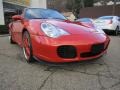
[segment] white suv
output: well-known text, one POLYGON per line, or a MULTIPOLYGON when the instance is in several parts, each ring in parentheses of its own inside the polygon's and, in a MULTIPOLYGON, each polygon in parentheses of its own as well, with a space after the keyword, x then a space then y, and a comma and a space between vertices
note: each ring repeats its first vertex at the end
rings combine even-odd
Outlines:
POLYGON ((116 16, 103 16, 101 17, 100 17, 94 21, 94 24, 102 29, 106 32, 107 31, 114 31, 114 34, 117 36, 120 30, 120 17, 116 16))

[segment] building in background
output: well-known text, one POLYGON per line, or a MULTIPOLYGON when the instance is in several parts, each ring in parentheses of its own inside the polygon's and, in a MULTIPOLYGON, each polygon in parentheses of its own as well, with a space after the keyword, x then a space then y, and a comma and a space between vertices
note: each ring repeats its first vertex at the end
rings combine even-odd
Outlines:
MULTIPOLYGON (((68 0, 1 0, 0 4, 1 4, 2 4, 3 1, 3 5, 5 15, 5 23, 8 23, 9 22, 9 18, 13 15, 17 13, 21 13, 18 11, 20 11, 27 7, 34 7, 38 8, 36 7, 43 8, 48 8, 55 9, 61 12, 69 11, 66 9, 66 5, 68 0)), ((0 6, 1 8, 2 6, 1 5, 0 6)), ((4 20, 4 19, 2 20, 3 22, 4 20)), ((4 18, 3 15, 2 17, 4 18)))
POLYGON ((0 25, 4 25, 4 24, 9 22, 9 17, 10 19, 11 15, 13 15, 17 13, 19 13, 19 11, 20 11, 27 7, 35 7, 46 8, 47 6, 47 1, 45 0, 0 0, 0 13, 1 11, 0 16, 0 25), (4 19, 4 15, 5 17, 5 22, 4 19))

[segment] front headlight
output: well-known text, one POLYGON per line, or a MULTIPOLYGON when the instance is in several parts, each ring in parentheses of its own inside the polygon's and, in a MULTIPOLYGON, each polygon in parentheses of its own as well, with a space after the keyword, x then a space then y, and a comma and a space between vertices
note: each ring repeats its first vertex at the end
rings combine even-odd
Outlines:
POLYGON ((54 38, 55 38, 59 37, 63 35, 69 35, 69 33, 62 29, 56 26, 49 23, 42 23, 41 26, 42 31, 48 36, 54 38))

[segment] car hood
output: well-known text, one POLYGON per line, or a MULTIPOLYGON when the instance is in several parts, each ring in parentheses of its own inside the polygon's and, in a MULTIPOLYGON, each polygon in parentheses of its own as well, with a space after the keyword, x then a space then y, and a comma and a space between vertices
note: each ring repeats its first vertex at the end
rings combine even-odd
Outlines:
POLYGON ((69 21, 55 20, 48 20, 45 22, 50 23, 63 29, 68 32, 72 34, 79 34, 90 33, 90 32, 89 28, 86 27, 81 25, 78 23, 73 22, 69 21))
POLYGON ((81 23, 72 22, 67 20, 59 20, 55 19, 57 20, 49 19, 44 19, 40 20, 39 19, 35 20, 30 20, 30 21, 33 25, 34 27, 37 26, 36 28, 41 26, 39 25, 42 23, 49 23, 54 25, 58 27, 63 29, 69 33, 75 35, 77 34, 82 35, 87 35, 85 36, 89 35, 91 36, 92 34, 92 36, 96 35, 97 30, 96 30, 93 28, 89 28, 85 26, 81 25, 81 23))
MULTIPOLYGON (((107 37, 106 36, 106 35, 102 33, 101 35, 101 33, 97 33, 95 29, 94 31, 93 28, 88 28, 79 24, 79 23, 69 21, 59 20, 46 20, 42 19, 44 20, 33 20, 29 21, 32 22, 33 26, 36 30, 39 28, 40 28, 40 24, 43 23, 49 23, 59 27, 63 29, 69 33, 70 33, 70 35, 64 36, 63 36, 65 40, 65 37, 70 39, 71 40, 76 41, 76 39, 82 38, 81 39, 83 40, 80 40, 81 43, 81 41, 86 42, 96 42, 94 41, 98 42, 102 42, 105 41, 107 37), (70 38, 71 36, 71 39, 70 38)), ((78 41, 79 43, 79 39, 78 41)))

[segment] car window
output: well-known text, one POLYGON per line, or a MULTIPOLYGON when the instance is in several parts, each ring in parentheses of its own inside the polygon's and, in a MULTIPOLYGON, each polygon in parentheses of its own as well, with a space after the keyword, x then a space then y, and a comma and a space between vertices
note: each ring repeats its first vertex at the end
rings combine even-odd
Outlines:
POLYGON ((104 16, 97 19, 109 19, 107 20, 112 19, 113 19, 113 16, 104 16))
POLYGON ((37 9, 33 8, 35 9, 27 9, 25 12, 25 18, 30 19, 66 19, 63 15, 58 12, 54 10, 48 9, 41 9, 35 8, 37 9))
POLYGON ((119 22, 120 20, 120 16, 118 20, 119 22))
POLYGON ((76 20, 79 21, 84 22, 88 22, 92 23, 93 22, 89 19, 87 18, 83 18, 81 19, 76 20))

